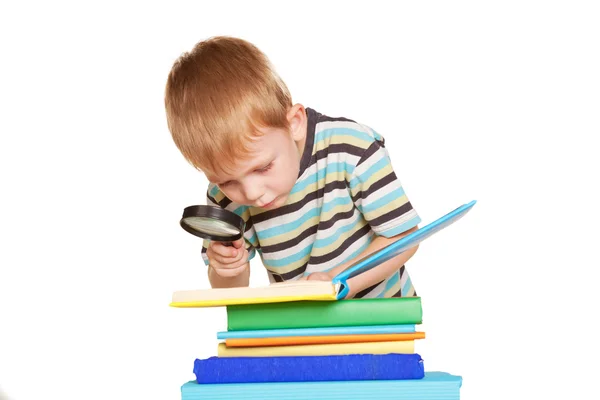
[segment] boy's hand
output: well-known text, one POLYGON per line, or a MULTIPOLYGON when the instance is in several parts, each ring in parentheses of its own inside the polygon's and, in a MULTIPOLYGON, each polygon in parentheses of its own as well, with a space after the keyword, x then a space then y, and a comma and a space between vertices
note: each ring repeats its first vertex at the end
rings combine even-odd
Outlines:
POLYGON ((307 280, 314 280, 327 281, 331 281, 332 277, 328 274, 324 272, 314 272, 307 276, 300 279, 307 280))
POLYGON ((210 243, 206 253, 209 260, 209 265, 220 277, 234 277, 240 275, 248 266, 248 252, 244 246, 244 239, 241 238, 236 241, 232 242, 232 246, 225 246, 223 243, 214 241, 210 243))

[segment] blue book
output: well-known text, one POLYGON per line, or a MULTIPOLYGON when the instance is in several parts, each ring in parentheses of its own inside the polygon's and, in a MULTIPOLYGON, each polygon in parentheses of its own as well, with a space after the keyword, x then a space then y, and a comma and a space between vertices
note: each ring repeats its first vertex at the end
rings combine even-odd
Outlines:
POLYGON ((390 380, 339 381, 317 382, 290 382, 231 384, 199 384, 194 381, 187 382, 181 387, 182 400, 262 400, 266 399, 289 400, 341 400, 364 400, 368 399, 387 400, 459 400, 462 377, 453 375, 443 372, 426 372, 422 379, 390 380))
POLYGON ((471 210, 476 203, 475 200, 461 206, 423 227, 401 238, 381 249, 371 254, 356 262, 346 270, 340 273, 333 278, 332 283, 339 286, 339 290, 337 296, 338 299, 343 299, 349 292, 347 281, 352 278, 369 270, 415 246, 436 233, 459 220, 471 210))
POLYGON ((422 379, 424 375, 423 361, 419 354, 357 354, 353 355, 315 356, 257 357, 212 357, 205 359, 196 359, 194 363, 194 372, 197 384, 265 383, 270 382, 306 382, 329 381, 382 380, 422 379))
POLYGON ((409 333, 415 332, 415 324, 407 324, 405 325, 384 325, 362 326, 329 327, 313 328, 274 329, 262 330, 225 331, 217 332, 217 339, 250 338, 288 337, 293 336, 322 336, 349 335, 382 334, 409 333))

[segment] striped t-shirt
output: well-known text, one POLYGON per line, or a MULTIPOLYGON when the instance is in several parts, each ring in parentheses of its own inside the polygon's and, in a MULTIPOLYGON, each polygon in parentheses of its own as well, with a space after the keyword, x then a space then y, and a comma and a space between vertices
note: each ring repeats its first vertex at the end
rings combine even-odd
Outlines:
MULTIPOLYGON (((420 222, 420 218, 413 208, 393 170, 383 137, 369 127, 345 118, 330 118, 307 107, 308 127, 305 147, 301 160, 298 178, 284 205, 276 209, 269 210, 232 203, 214 184, 210 184, 207 193, 207 204, 220 206, 241 216, 246 222, 245 240, 251 259, 258 252, 267 271, 271 282, 294 280, 314 272, 325 272, 357 256, 365 250, 375 235, 392 237, 414 227, 420 222)), ((386 279, 358 293, 355 298, 415 296, 415 291, 406 268, 402 266, 398 271, 386 279)), ((204 262, 208 263, 205 240, 202 252, 204 262)))

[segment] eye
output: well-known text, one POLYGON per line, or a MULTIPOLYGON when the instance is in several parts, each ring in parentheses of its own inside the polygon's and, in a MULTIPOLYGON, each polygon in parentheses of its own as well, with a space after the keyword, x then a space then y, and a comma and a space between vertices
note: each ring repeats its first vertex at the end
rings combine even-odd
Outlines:
POLYGON ((271 169, 273 164, 272 162, 270 163, 266 166, 262 168, 256 170, 256 172, 263 173, 271 169))

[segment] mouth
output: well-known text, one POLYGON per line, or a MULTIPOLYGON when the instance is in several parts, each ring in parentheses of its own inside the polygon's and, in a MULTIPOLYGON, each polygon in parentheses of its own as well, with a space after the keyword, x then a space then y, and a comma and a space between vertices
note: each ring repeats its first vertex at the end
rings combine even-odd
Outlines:
POLYGON ((270 202, 259 207, 265 209, 272 207, 270 206, 273 206, 277 199, 277 197, 270 202))

